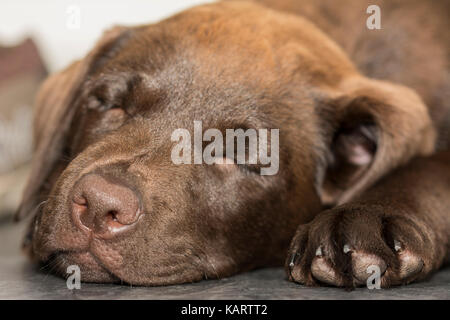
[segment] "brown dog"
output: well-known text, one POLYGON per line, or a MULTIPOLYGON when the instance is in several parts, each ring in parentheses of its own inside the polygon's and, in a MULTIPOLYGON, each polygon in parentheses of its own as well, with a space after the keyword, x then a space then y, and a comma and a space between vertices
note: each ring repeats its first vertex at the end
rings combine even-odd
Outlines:
MULTIPOLYGON (((279 265, 285 260, 289 279, 310 285, 320 282, 341 286, 354 286, 366 283, 368 266, 377 265, 381 270, 383 287, 422 278, 439 268, 450 253, 450 179, 449 152, 443 152, 429 158, 411 160, 418 156, 430 156, 436 149, 437 136, 444 135, 448 109, 444 94, 448 94, 448 42, 439 41, 438 25, 445 22, 442 8, 432 7, 435 23, 421 34, 414 24, 396 14, 399 6, 382 6, 384 31, 354 31, 365 29, 365 10, 357 12, 364 4, 337 7, 332 1, 273 2, 279 11, 249 2, 225 2, 195 7, 151 26, 117 27, 107 32, 87 57, 46 80, 37 99, 35 129, 37 145, 33 169, 18 217, 35 216, 25 245, 33 257, 65 276, 66 267, 75 263, 81 267, 82 280, 96 282, 124 282, 143 285, 173 284, 227 276, 257 267, 279 265), (171 159, 173 130, 184 127, 192 132, 194 121, 202 121, 203 129, 279 129, 279 172, 271 176, 260 175, 263 164, 176 165, 171 159), (314 25, 300 16, 279 12, 285 10, 308 16, 342 45, 343 50, 314 25), (359 16, 352 27, 345 24, 345 16, 359 16), (406 167, 387 176, 393 169, 408 163, 406 167), (400 38, 389 39, 393 31, 400 33, 400 38), (392 79, 400 84, 366 77, 392 79), (354 60, 363 74, 352 64, 347 54, 354 60), (330 210, 322 209, 342 204, 330 210)), ((421 14, 409 0, 403 14, 421 14)))

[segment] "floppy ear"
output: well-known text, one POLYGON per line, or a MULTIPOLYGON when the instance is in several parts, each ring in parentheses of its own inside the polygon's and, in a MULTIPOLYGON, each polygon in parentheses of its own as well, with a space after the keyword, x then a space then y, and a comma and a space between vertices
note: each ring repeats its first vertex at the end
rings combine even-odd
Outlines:
POLYGON ((115 27, 103 34, 101 38, 94 48, 83 60, 75 62, 64 70, 50 76, 42 85, 35 100, 34 113, 34 134, 35 148, 30 175, 22 197, 22 201, 14 219, 19 220, 31 214, 35 214, 38 210, 39 196, 54 167, 62 155, 68 130, 74 116, 81 85, 83 81, 94 66, 112 47, 118 37, 125 32, 125 27, 115 27))
POLYGON ((324 205, 334 205, 346 202, 372 184, 378 179, 394 168, 405 163, 414 156, 430 154, 434 149, 436 138, 436 133, 426 107, 417 94, 413 91, 405 87, 387 82, 367 79, 362 77, 354 77, 343 82, 339 91, 326 106, 325 112, 332 121, 331 130, 328 134, 328 157, 322 180, 321 197, 324 205))

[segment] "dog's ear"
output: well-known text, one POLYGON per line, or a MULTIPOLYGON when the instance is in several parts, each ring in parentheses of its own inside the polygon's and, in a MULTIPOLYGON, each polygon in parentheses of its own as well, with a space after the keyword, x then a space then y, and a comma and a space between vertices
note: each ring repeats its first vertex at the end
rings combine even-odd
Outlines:
POLYGON ((72 64, 64 70, 50 76, 42 85, 36 97, 34 109, 34 137, 35 147, 30 175, 22 197, 22 201, 16 213, 15 219, 19 220, 38 211, 39 196, 47 180, 63 152, 68 131, 74 116, 81 85, 89 73, 101 62, 103 58, 108 56, 117 40, 127 29, 119 26, 106 31, 91 52, 83 59, 72 64))
POLYGON ((430 154, 434 149, 436 138, 436 134, 426 107, 417 94, 409 88, 383 81, 372 80, 361 77, 355 77, 342 82, 338 92, 333 95, 322 110, 324 119, 328 119, 328 128, 332 128, 326 133, 328 155, 324 162, 324 167, 320 178, 321 185, 320 192, 323 204, 330 206, 346 202, 374 183, 378 179, 394 168, 399 166, 410 160, 413 156, 430 154))

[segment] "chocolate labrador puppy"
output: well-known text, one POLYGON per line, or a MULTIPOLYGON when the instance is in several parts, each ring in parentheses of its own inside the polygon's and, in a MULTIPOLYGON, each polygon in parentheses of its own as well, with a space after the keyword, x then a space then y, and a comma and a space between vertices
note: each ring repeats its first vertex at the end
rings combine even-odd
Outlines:
POLYGON ((290 280, 309 285, 359 286, 366 283, 368 268, 374 265, 380 269, 382 287, 405 283, 424 278, 444 264, 450 252, 450 154, 448 150, 449 106, 448 40, 449 2, 399 1, 381 2, 382 30, 367 30, 366 1, 292 1, 262 1, 266 3, 227 1, 193 8, 155 24, 135 27, 116 27, 105 33, 92 51, 83 59, 47 79, 37 97, 35 125, 36 150, 31 174, 17 218, 34 217, 24 245, 31 257, 64 276, 69 265, 79 265, 83 282, 123 282, 136 285, 164 285, 224 277, 258 267, 284 265, 290 280), (267 149, 279 158, 279 170, 270 176, 261 174, 264 163, 239 163, 227 154, 225 162, 181 164, 173 162, 173 132, 182 127, 194 136, 195 121, 202 121, 202 133, 211 128, 223 133, 230 129, 279 129, 279 144, 269 143, 267 149))

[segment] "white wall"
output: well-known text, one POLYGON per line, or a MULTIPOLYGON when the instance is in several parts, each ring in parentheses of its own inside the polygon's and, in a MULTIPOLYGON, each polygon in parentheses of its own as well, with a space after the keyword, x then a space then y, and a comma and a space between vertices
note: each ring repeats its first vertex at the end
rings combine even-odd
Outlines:
POLYGON ((118 1, 96 0, 0 0, 0 45, 13 45, 21 41, 27 36, 32 36, 36 42, 50 71, 54 71, 64 67, 72 61, 83 56, 93 45, 101 34, 103 30, 113 25, 120 24, 130 25, 155 22, 184 9, 201 3, 212 2, 212 0, 122 0, 118 1))

